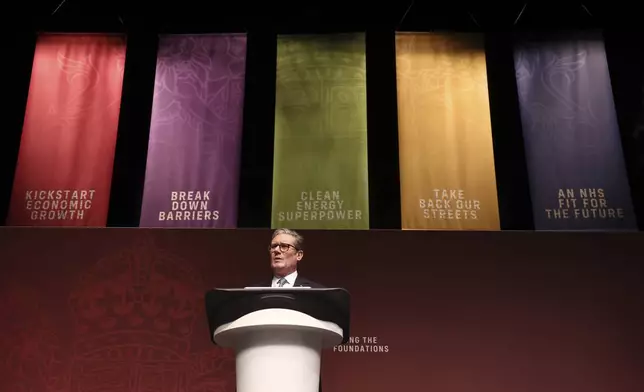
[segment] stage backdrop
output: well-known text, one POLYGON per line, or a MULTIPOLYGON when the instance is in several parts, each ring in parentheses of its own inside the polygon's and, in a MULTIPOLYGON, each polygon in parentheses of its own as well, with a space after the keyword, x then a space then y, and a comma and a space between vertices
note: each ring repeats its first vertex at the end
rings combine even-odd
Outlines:
POLYGON ((125 37, 117 35, 78 35, 74 34, 54 35, 45 34, 38 37, 33 63, 32 73, 7 225, 34 226, 102 226, 106 224, 116 138, 118 127, 126 45, 125 37))
POLYGON ((535 225, 536 230, 637 230, 625 166, 604 45, 601 34, 584 33, 564 39, 559 37, 534 39, 527 38, 517 41, 515 49, 515 65, 535 225))
POLYGON ((500 229, 491 127, 484 42, 482 34, 396 33, 396 59, 402 223, 402 229, 453 229, 496 230, 500 229))
POLYGON ((154 227, 199 227, 234 228, 237 224, 238 192, 246 59, 246 36, 242 34, 228 35, 173 35, 160 37, 142 210, 139 226, 154 227))
POLYGON ((273 189, 272 210, 272 227, 343 229, 369 229, 367 142, 365 34, 341 34, 313 36, 278 36, 273 189))
MULTIPOLYGON (((300 273, 329 287, 345 287, 352 295, 351 343, 327 350, 322 357, 322 392, 445 392, 507 392, 528 391, 641 392, 644 388, 642 365, 644 318, 644 273, 641 259, 642 232, 607 236, 596 233, 555 233, 350 231, 329 230, 304 233, 307 246, 300 273)), ((233 230, 108 229, 92 230, 0 228, 0 375, 0 390, 15 392, 47 391, 60 392, 235 392, 234 353, 211 344, 202 296, 211 287, 241 287, 270 277, 267 247, 271 231, 233 230)), ((285 380, 294 375, 284 370, 285 380)))

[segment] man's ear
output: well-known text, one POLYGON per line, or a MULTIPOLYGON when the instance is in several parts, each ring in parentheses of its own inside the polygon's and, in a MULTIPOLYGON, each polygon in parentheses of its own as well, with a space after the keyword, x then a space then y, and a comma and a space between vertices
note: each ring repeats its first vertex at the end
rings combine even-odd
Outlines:
POLYGON ((299 252, 298 250, 297 257, 296 255, 298 262, 303 258, 303 252, 301 249, 299 252))

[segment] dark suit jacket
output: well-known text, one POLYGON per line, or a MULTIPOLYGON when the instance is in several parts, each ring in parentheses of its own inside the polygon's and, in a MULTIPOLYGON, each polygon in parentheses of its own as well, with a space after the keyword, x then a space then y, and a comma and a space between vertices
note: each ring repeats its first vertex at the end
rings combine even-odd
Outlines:
MULTIPOLYGON (((322 288, 327 288, 320 284, 310 280, 304 277, 298 273, 298 275, 294 283, 293 287, 301 287, 322 288)), ((252 285, 247 287, 271 287, 272 283, 272 277, 271 280, 260 282, 262 283, 252 285)))

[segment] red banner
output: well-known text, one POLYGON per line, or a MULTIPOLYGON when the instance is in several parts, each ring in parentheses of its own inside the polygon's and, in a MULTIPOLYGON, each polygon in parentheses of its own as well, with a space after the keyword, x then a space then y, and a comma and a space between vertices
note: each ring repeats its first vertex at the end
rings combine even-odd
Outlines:
POLYGON ((7 225, 34 226, 105 226, 106 222, 120 107, 126 44, 124 36, 114 35, 44 35, 39 37, 35 52, 29 93, 7 225))

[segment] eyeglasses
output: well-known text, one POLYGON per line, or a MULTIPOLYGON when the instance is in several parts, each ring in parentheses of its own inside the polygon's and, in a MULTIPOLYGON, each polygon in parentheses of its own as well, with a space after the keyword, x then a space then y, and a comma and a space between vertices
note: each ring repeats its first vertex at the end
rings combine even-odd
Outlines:
POLYGON ((295 246, 290 244, 284 243, 273 243, 275 244, 270 244, 268 248, 269 252, 273 251, 274 250, 279 247, 279 248, 281 252, 287 252, 291 247, 296 250, 298 250, 295 246))

